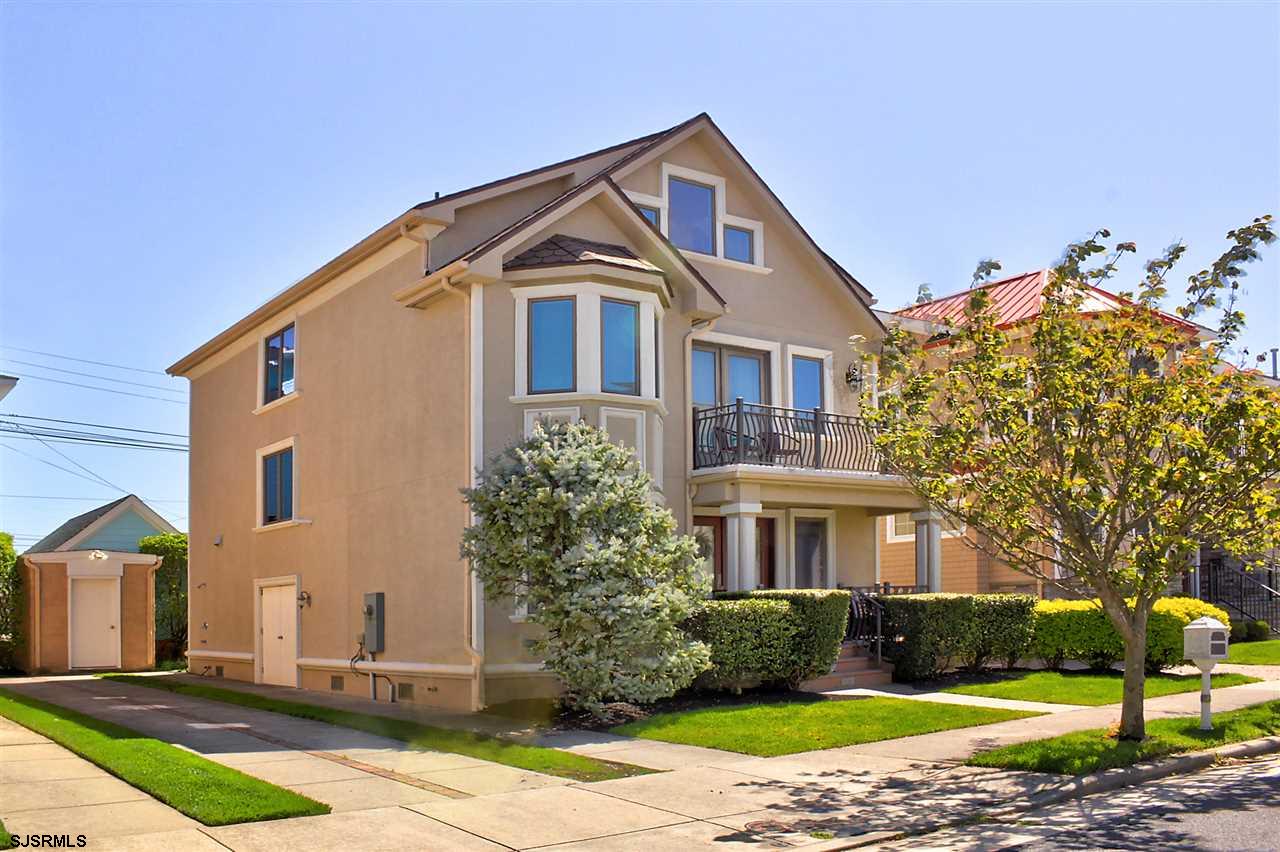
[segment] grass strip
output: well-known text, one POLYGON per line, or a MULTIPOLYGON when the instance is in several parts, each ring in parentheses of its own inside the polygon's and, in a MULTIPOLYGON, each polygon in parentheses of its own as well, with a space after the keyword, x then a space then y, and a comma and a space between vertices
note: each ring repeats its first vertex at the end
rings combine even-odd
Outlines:
POLYGON ((519 743, 489 735, 434 726, 413 721, 278 699, 231 689, 178 682, 165 676, 103 675, 114 682, 160 689, 183 695, 238 705, 244 707, 328 723, 402 741, 417 749, 455 753, 531 771, 588 782, 647 774, 653 771, 643 767, 601 760, 556 749, 519 743))
MULTIPOLYGON (((1121 702, 1123 698, 1123 675, 1119 673, 1034 671, 1018 673, 993 681, 946 687, 943 692, 987 697, 1074 705, 1097 706, 1121 702)), ((1147 699, 1173 694, 1200 691, 1200 675, 1147 675, 1144 694, 1147 699)), ((1212 676, 1213 688, 1219 688, 1257 682, 1261 679, 1240 674, 1223 673, 1212 676)))
POLYGON ((8 849, 12 848, 13 842, 10 834, 5 827, 2 821, 0 821, 0 849, 8 849))
POLYGON ((91 717, 63 707, 0 689, 0 715, 44 736, 158 800, 205 825, 214 826, 330 813, 329 806, 119 725, 91 717))
POLYGON ((1227 744, 1280 734, 1280 700, 1215 714, 1213 730, 1199 731, 1199 716, 1191 716, 1156 720, 1146 723, 1147 738, 1141 742, 1119 741, 1108 730, 1096 729, 1076 732, 1057 737, 1015 744, 976 754, 968 761, 969 765, 995 768, 1075 775, 1122 767, 1171 755, 1208 749, 1227 744))
POLYGON ((1230 644, 1228 662, 1243 665, 1280 665, 1280 639, 1230 644))
POLYGON ((616 733, 650 739, 707 747, 765 757, 878 741, 1040 715, 1039 713, 877 697, 865 699, 747 704, 659 714, 611 729, 616 733))

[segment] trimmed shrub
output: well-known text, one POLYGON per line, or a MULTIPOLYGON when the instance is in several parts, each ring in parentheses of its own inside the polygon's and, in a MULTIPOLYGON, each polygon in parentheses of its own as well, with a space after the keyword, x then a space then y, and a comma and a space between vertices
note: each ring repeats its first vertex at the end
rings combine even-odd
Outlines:
POLYGON ((699 678, 699 684, 714 688, 740 689, 758 685, 783 685, 794 688, 802 682, 829 673, 838 657, 847 622, 850 594, 842 590, 763 590, 750 592, 724 594, 705 602, 685 626, 687 634, 711 646, 712 669, 699 678))
POLYGON ((882 598, 885 608, 886 654, 894 664, 895 679, 905 681, 929 679, 938 676, 958 661, 971 670, 980 670, 989 660, 998 659, 1011 665, 1028 652, 1033 634, 1035 598, 1025 595, 970 595, 935 593, 882 598))
POLYGON ((1230 629, 1230 640, 1231 644, 1242 643, 1249 641, 1249 632, 1247 623, 1241 620, 1232 623, 1230 629))
POLYGON ((787 601, 758 599, 707 600, 683 626, 686 633, 708 645, 711 651, 711 669, 701 674, 695 682, 697 687, 737 691, 784 680, 799 627, 787 601))
POLYGON ((1269 623, 1263 620, 1250 621, 1246 625, 1246 635, 1248 641, 1264 641, 1270 638, 1271 629, 1269 623))
MULTIPOLYGON (((1057 668, 1067 659, 1082 661, 1095 668, 1107 669, 1124 658, 1124 646, 1122 638, 1096 600, 1055 600, 1038 602, 1035 609, 1035 632, 1031 652, 1043 660, 1048 667, 1057 668)), ((1178 597, 1158 600, 1148 622, 1146 665, 1149 672, 1180 665, 1182 661, 1182 629, 1194 619, 1210 615, 1226 624, 1230 623, 1226 612, 1204 601, 1178 597)))

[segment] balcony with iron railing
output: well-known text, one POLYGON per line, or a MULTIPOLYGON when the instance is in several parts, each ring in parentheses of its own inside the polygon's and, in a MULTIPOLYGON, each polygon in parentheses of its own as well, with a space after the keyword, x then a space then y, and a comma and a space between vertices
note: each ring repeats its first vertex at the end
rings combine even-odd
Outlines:
POLYGON ((733 404, 693 409, 693 468, 697 470, 735 465, 752 465, 861 473, 883 473, 887 469, 874 447, 873 434, 869 425, 859 417, 826 412, 820 409, 805 410, 749 403, 738 398, 733 404))

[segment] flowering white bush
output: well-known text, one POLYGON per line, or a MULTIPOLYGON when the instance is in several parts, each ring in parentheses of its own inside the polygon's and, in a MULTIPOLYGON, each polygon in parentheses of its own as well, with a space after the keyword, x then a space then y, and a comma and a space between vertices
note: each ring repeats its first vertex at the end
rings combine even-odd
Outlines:
POLYGON ((522 599, 528 606, 529 620, 547 629, 537 651, 565 684, 565 704, 595 712, 611 699, 645 703, 675 694, 709 666, 709 649, 702 643, 689 640, 679 628, 708 591, 693 537, 678 535, 672 513, 650 501, 651 478, 640 469, 631 450, 609 442, 605 432, 584 424, 539 424, 531 437, 510 447, 488 463, 476 488, 463 491, 477 519, 463 534, 462 556, 470 560, 491 599, 522 599))

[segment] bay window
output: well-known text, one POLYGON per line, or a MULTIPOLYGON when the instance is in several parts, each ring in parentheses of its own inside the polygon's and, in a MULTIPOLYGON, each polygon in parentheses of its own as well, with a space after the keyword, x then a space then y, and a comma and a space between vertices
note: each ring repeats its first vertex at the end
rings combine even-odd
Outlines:
POLYGON ((602 392, 640 395, 640 307, 639 303, 609 298, 601 298, 601 340, 602 392))
POLYGON ((528 391, 533 394, 544 393, 570 392, 575 389, 576 356, 575 337, 575 299, 571 297, 530 300, 528 307, 528 391))

